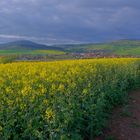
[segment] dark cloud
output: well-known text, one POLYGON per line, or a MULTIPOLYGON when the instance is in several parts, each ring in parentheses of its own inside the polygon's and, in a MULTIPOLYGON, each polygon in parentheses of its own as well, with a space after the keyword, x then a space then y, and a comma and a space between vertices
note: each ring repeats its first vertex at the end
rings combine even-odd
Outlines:
POLYGON ((140 36, 140 1, 138 0, 69 0, 71 1, 65 0, 26 0, 22 1, 18 0, 0 0, 0 41, 6 39, 19 39, 24 38, 48 43, 79 42, 93 42, 111 40, 115 39, 128 38, 139 38, 140 36))

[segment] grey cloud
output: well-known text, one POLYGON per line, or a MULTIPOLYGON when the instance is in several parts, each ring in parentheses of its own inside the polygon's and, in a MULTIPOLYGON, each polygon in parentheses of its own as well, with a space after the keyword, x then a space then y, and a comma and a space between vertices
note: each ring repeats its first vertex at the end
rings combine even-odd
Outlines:
MULTIPOLYGON (((62 40, 69 41, 73 40, 79 42, 79 41, 84 42, 92 42, 109 40, 119 38, 117 39, 124 38, 136 38, 140 37, 140 26, 139 28, 140 21, 139 17, 140 17, 140 0, 70 0, 72 1, 64 0, 26 0, 22 1, 18 0, 0 0, 0 34, 20 36, 24 37, 27 36, 33 36, 42 42, 41 38, 45 38, 47 43, 51 41, 46 38, 54 38, 56 42, 62 40)), ((2 39, 0 37, 0 42, 2 39)))

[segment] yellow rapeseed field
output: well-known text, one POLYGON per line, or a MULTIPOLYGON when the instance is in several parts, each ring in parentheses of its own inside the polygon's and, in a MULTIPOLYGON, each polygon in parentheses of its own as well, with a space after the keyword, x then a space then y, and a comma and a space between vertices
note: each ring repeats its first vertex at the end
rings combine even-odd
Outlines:
POLYGON ((105 124, 105 121, 109 113, 114 105, 124 102, 126 96, 126 92, 128 89, 136 87, 140 82, 140 59, 136 58, 116 58, 112 59, 98 59, 76 60, 72 60, 49 62, 20 62, 16 63, 0 64, 0 139, 3 140, 70 140, 82 140, 85 138, 89 139, 100 133, 102 128, 105 124))

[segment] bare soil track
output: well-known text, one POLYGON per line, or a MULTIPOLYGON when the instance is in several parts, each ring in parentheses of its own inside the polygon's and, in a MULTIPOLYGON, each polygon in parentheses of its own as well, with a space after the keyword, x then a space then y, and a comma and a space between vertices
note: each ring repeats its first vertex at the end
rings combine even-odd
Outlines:
POLYGON ((139 89, 135 91, 130 93, 129 96, 130 96, 129 103, 127 105, 120 107, 116 108, 113 112, 111 119, 109 122, 108 127, 104 130, 104 134, 103 135, 96 138, 95 140, 140 140, 140 89, 139 89))

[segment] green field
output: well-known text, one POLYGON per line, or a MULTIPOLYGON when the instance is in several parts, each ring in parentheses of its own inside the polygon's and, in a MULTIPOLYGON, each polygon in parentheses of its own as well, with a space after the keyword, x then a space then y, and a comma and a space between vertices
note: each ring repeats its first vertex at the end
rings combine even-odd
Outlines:
POLYGON ((98 52, 102 52, 106 55, 127 55, 140 56, 140 41, 138 40, 120 40, 118 41, 108 42, 104 43, 86 44, 71 44, 63 45, 65 44, 55 45, 50 46, 34 43, 35 42, 26 41, 10 42, 12 43, 2 44, 0 46, 0 55, 17 55, 15 54, 21 55, 25 55, 23 54, 30 55, 63 55, 67 53, 83 53, 98 52))
POLYGON ((126 55, 140 55, 140 41, 132 40, 119 40, 121 41, 117 41, 106 43, 100 43, 96 44, 82 45, 68 46, 68 47, 64 49, 69 52, 91 52, 96 50, 100 50, 108 54, 126 55))
POLYGON ((31 50, 17 49, 11 49, 7 50, 0 50, 0 55, 25 55, 23 54, 27 55, 25 54, 36 55, 58 55, 65 54, 65 52, 57 50, 31 50))

